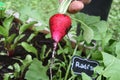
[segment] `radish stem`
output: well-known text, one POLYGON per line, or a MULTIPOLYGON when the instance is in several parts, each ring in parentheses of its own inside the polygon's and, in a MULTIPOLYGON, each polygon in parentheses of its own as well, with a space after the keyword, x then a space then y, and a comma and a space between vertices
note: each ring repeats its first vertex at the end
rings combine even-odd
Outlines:
POLYGON ((52 70, 52 65, 53 67, 55 57, 57 45, 59 43, 54 42, 56 43, 53 43, 54 48, 53 46, 52 58, 50 60, 50 80, 54 79, 53 78, 52 75, 53 77, 52 70))
POLYGON ((60 5, 58 11, 58 12, 63 14, 66 13, 67 10, 72 0, 63 0, 60 5))

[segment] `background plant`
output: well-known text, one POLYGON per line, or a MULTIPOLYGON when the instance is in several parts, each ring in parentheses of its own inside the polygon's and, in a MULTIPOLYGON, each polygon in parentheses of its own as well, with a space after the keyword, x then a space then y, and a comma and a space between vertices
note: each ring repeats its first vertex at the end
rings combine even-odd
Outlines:
POLYGON ((9 57, 10 56, 13 54, 16 47, 17 46, 19 45, 20 38, 21 40, 25 35, 23 33, 26 29, 30 27, 37 22, 32 22, 29 24, 25 24, 24 22, 24 25, 14 28, 17 30, 17 28, 19 28, 19 32, 17 33, 15 33, 11 34, 10 31, 13 26, 14 26, 12 22, 13 22, 14 17, 12 16, 7 17, 3 22, 3 25, 0 26, 0 33, 2 37, 1 38, 1 42, 5 43, 4 44, 4 47, 8 53, 9 57))

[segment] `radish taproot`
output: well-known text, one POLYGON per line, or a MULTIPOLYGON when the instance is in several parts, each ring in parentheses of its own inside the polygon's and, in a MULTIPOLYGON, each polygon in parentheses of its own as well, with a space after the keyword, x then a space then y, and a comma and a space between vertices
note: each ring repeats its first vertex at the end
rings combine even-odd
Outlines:
POLYGON ((52 39, 57 43, 66 35, 69 30, 71 26, 71 19, 68 15, 60 13, 56 13, 58 14, 55 14, 51 17, 50 18, 49 22, 51 35, 52 39))

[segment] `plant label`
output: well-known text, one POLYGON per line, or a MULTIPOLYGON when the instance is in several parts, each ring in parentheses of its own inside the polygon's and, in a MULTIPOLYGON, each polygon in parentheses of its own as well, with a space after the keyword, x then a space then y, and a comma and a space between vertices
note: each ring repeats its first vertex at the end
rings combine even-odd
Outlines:
POLYGON ((81 58, 82 57, 74 56, 72 59, 71 71, 72 69, 74 73, 78 75, 82 73, 83 72, 90 76, 92 76, 94 72, 94 67, 95 67, 99 65, 97 61, 90 60, 81 58))

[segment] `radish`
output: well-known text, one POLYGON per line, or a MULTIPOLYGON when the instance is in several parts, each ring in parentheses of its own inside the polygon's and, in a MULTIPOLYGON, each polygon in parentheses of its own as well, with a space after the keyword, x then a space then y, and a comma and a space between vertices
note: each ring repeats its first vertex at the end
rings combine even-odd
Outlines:
POLYGON ((55 41, 55 45, 56 44, 66 35, 69 30, 71 26, 71 18, 67 15, 65 14, 68 8, 68 7, 72 0, 61 0, 61 3, 58 9, 58 13, 53 15, 53 16, 50 17, 49 22, 51 35, 52 39, 55 41))
POLYGON ((49 22, 51 35, 52 39, 57 43, 66 35, 69 30, 71 26, 71 19, 68 15, 60 13, 56 13, 58 14, 54 14, 50 19, 49 22))
POLYGON ((53 46, 52 57, 50 61, 50 80, 54 80, 52 78, 52 67, 51 66, 53 65, 56 52, 58 42, 66 35, 69 30, 71 26, 71 19, 68 15, 61 13, 56 13, 58 14, 54 14, 54 15, 50 17, 49 22, 50 28, 51 36, 54 41, 53 46))
POLYGON ((52 78, 52 65, 53 65, 56 52, 57 45, 60 40, 65 36, 70 29, 71 27, 71 18, 67 15, 65 14, 68 8, 68 7, 72 0, 65 0, 63 1, 62 1, 60 5, 58 11, 60 12, 56 14, 54 14, 54 15, 50 17, 49 21, 49 25, 52 39, 54 40, 53 46, 52 57, 50 61, 50 80, 54 80, 52 78))

